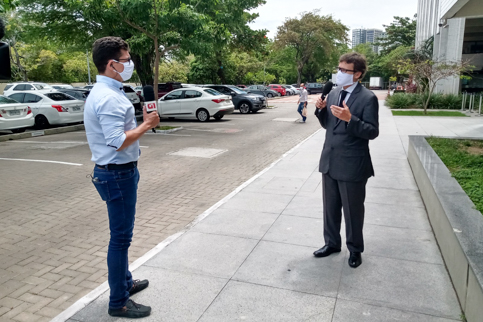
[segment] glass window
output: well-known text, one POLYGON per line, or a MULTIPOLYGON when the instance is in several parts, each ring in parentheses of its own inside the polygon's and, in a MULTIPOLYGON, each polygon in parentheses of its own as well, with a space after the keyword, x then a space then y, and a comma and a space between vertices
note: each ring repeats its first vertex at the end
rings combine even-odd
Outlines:
POLYGON ((158 91, 167 91, 169 90, 169 86, 166 84, 158 84, 158 91))
POLYGON ((212 95, 216 96, 223 95, 223 94, 213 89, 209 88, 207 89, 205 89, 204 92, 205 92, 212 95))
MULTIPOLYGON (((46 84, 33 84, 37 90, 50 89, 54 88, 53 87, 46 84)), ((59 86, 57 87, 62 88, 63 88, 65 87, 59 86)))
POLYGON ((32 85, 26 84, 28 85, 24 85, 25 90, 34 90, 34 87, 32 85))
POLYGON ((18 102, 23 103, 23 101, 25 94, 23 93, 17 93, 19 94, 14 94, 9 96, 9 98, 13 99, 18 102))
POLYGON ((189 99, 190 98, 197 98, 202 96, 202 93, 197 91, 192 90, 189 90, 185 91, 185 98, 189 99))
POLYGON ((129 86, 123 86, 124 92, 129 93, 135 93, 135 91, 129 86))
POLYGON ((40 96, 32 94, 25 94, 24 103, 34 103, 38 102, 43 99, 40 96))
POLYGON ((16 91, 20 91, 25 89, 25 85, 18 85, 16 86, 15 86, 13 90, 16 91))
POLYGON ((4 88, 4 92, 5 91, 11 88, 13 85, 8 85, 4 88))
POLYGON ((228 86, 229 90, 231 90, 238 94, 246 94, 248 93, 242 90, 237 87, 233 86, 229 86, 229 88, 228 86))
POLYGON ((177 83, 173 84, 172 85, 173 90, 176 89, 182 88, 182 85, 180 84, 175 84, 177 83))
POLYGON ((61 101, 74 100, 76 99, 72 97, 63 93, 48 93, 44 95, 46 96, 54 101, 61 101))
POLYGON ((175 91, 169 94, 164 97, 164 100, 173 100, 180 99, 182 96, 182 91, 175 91))
MULTIPOLYGON (((6 97, 4 96, 0 96, 0 104, 14 104, 18 103, 17 101, 11 98, 6 97)), ((17 93, 16 95, 18 95, 17 93)))

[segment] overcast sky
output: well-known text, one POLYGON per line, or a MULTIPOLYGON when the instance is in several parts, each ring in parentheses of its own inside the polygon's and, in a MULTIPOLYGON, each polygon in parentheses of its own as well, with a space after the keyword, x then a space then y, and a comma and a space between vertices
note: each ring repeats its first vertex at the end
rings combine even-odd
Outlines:
POLYGON ((417 10, 418 0, 405 0, 401 1, 379 0, 291 0, 267 0, 265 5, 258 8, 254 11, 259 13, 259 18, 251 25, 252 29, 269 29, 268 38, 274 38, 278 26, 282 25, 286 18, 300 17, 301 12, 320 9, 320 15, 331 15, 340 21, 351 29, 366 28, 374 28, 383 30, 383 24, 387 25, 392 22, 394 16, 413 17, 417 10))

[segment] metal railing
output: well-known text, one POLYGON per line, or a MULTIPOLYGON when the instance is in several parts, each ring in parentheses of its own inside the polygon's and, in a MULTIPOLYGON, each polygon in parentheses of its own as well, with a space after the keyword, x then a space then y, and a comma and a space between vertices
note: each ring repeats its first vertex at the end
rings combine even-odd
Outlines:
POLYGON ((461 110, 464 111, 468 110, 471 113, 477 113, 478 116, 482 116, 481 111, 482 113, 483 93, 471 93, 463 92, 462 95, 462 105, 461 110))

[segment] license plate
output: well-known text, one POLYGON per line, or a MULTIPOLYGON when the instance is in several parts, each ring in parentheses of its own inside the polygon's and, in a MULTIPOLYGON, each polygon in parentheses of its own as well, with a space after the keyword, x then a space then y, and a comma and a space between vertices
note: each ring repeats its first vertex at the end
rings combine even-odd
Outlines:
POLYGON ((13 116, 17 116, 20 115, 21 111, 19 110, 11 110, 10 112, 9 110, 9 115, 13 116))
POLYGON ((73 111, 80 111, 81 108, 79 107, 73 107, 73 111))

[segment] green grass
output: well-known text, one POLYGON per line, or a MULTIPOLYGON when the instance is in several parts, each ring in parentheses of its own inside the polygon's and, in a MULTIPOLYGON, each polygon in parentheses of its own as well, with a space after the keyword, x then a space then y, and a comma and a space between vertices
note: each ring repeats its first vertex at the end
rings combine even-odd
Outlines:
POLYGON ((455 111, 427 111, 427 114, 424 114, 424 111, 400 111, 392 110, 393 115, 396 116, 442 116, 461 117, 465 117, 467 116, 463 113, 455 111))
POLYGON ((157 129, 155 130, 169 130, 174 129, 179 127, 167 126, 160 126, 155 128, 157 129))
POLYGON ((458 182, 475 205, 477 210, 483 213, 483 140, 464 140, 436 138, 428 138, 427 141, 432 147, 450 171, 452 175, 458 182))

